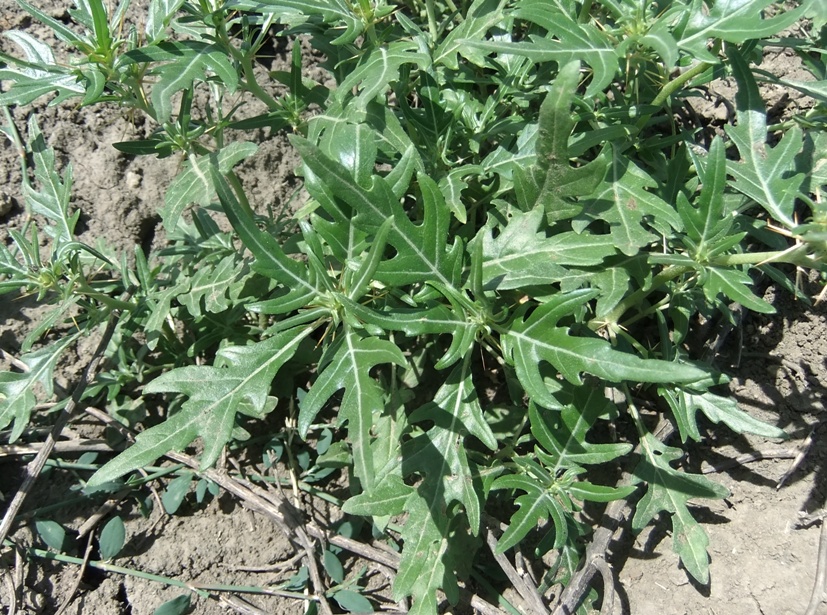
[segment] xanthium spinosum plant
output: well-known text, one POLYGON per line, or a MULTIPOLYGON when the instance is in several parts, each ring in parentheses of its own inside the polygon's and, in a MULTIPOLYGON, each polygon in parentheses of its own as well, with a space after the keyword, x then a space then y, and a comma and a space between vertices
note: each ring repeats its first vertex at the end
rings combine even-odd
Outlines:
POLYGON ((759 275, 801 295, 788 273, 799 267, 823 272, 827 216, 819 194, 827 180, 825 8, 819 0, 781 4, 765 0, 404 0, 152 0, 146 10, 77 0, 67 24, 25 0, 17 0, 22 9, 53 30, 67 59, 25 31, 5 32, 19 54, 0 53, 1 104, 7 106, 5 135, 24 146, 8 108, 47 99, 49 104, 104 105, 143 115, 154 129, 150 137, 112 144, 127 155, 164 157, 181 168, 158 208, 170 242, 158 252, 127 257, 78 239, 70 166, 60 171, 35 119, 27 127, 24 197, 33 219, 0 246, 0 292, 35 292, 54 309, 24 341, 20 359, 29 370, 0 373, 0 429, 11 425, 10 442, 28 429, 37 401, 52 398, 55 366, 66 349, 119 313, 106 365, 85 394, 125 424, 142 427, 136 440, 89 477, 87 489, 116 485, 165 455, 200 441, 200 469, 206 470, 268 414, 296 407, 294 430, 311 443, 324 432, 336 442, 317 453, 320 465, 346 469, 351 493, 343 512, 370 520, 376 535, 392 535, 402 547, 392 597, 412 600, 411 613, 437 613, 439 595, 456 604, 462 584, 481 559, 487 527, 496 529, 498 554, 518 548, 545 562, 543 588, 567 583, 581 562, 590 528, 578 513, 585 503, 640 497, 631 525, 638 531, 663 512, 671 518, 674 547, 688 573, 701 584, 709 581, 708 537, 688 506, 689 499, 726 497, 726 488, 678 466, 686 443, 704 439, 698 413, 735 431, 782 439, 784 432, 741 411, 725 391, 726 376, 702 358, 693 339, 699 318, 735 321, 734 304, 761 314, 774 311, 751 287, 759 275), (288 214, 261 216, 234 168, 257 154, 257 139, 287 135, 299 155, 306 204, 288 214), (733 121, 713 137, 677 111, 709 82, 725 75, 737 83, 733 121), (813 98, 811 110, 769 126, 761 82, 778 83, 813 98), (757 67, 765 48, 787 46, 798 54, 812 81, 789 81, 757 67), (640 414, 645 404, 676 429, 676 442, 668 446, 640 414), (273 45, 291 48, 287 70, 263 72, 260 61, 273 45), (309 48, 326 74, 324 82, 310 80, 301 67, 309 48), (164 420, 144 423, 149 404, 165 405, 164 420), (633 477, 617 486, 606 479, 619 464, 633 477), (251 101, 267 109, 256 116, 246 111, 251 101), (223 215, 233 229, 224 233, 215 220, 223 215))

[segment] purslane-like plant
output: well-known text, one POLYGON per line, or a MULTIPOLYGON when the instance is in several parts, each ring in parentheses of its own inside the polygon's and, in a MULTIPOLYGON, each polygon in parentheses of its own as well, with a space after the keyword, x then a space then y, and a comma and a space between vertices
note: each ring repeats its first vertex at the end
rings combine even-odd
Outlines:
POLYGON ((529 546, 537 558, 557 551, 547 582, 564 582, 582 562, 583 502, 607 502, 642 490, 632 526, 640 530, 662 511, 671 514, 674 546, 688 572, 701 583, 709 582, 708 538, 686 504, 692 498, 725 498, 725 488, 676 466, 683 449, 657 440, 638 409, 645 403, 673 421, 682 443, 703 439, 697 413, 737 431, 781 439, 785 433, 740 411, 721 386, 727 377, 692 353, 691 335, 698 316, 732 318, 732 303, 760 313, 774 310, 751 290, 754 276, 763 273, 795 292, 781 264, 822 270, 827 218, 818 193, 827 181, 824 131, 824 59, 816 43, 825 23, 815 0, 785 11, 768 0, 663 1, 477 0, 473 2, 304 0, 152 1, 140 29, 127 23, 128 1, 108 13, 101 0, 77 1, 69 27, 25 1, 19 6, 47 25, 71 51, 69 64, 56 63, 53 49, 24 32, 7 32, 24 57, 0 54, 1 105, 23 105, 57 92, 57 102, 110 103, 146 114, 156 130, 151 138, 114 144, 121 152, 185 160, 160 209, 172 246, 130 267, 77 241, 70 204, 71 172, 60 179, 35 123, 28 129, 36 182, 24 188, 29 210, 45 218, 53 253, 44 263, 34 228, 12 233, 13 247, 0 246, 0 291, 33 290, 58 300, 54 315, 32 335, 21 358, 31 371, 0 374, 0 428, 13 423, 12 441, 25 430, 36 402, 31 383, 41 382, 48 396, 58 355, 114 309, 121 309, 121 347, 110 354, 120 373, 107 373, 90 392, 107 398, 114 413, 137 402, 132 383, 143 382, 142 398, 167 400, 167 415, 90 478, 90 488, 111 483, 200 438, 202 469, 212 466, 229 443, 245 437, 240 418, 261 419, 279 406, 274 393, 298 400, 297 429, 302 438, 331 424, 345 445, 352 495, 342 508, 385 529, 391 517, 400 520, 402 553, 393 596, 414 598, 411 613, 436 613, 438 590, 455 604, 486 526, 504 524, 497 550, 529 546), (309 201, 293 218, 298 237, 283 232, 283 221, 258 216, 233 168, 257 152, 252 133, 289 131, 309 201), (792 45, 815 76, 812 83, 784 82, 816 99, 812 112, 769 128, 758 82, 780 80, 753 67, 763 47, 792 45), (738 82, 734 122, 708 143, 674 111, 713 78, 726 74, 738 82), (292 42, 291 71, 264 74, 256 63, 276 35, 292 42), (322 53, 331 82, 314 83, 301 73, 300 39, 322 53), (600 485, 590 467, 624 462, 636 480, 632 485, 600 485), (812 40, 771 39, 802 18, 809 16, 812 40), (607 420, 631 423, 636 434, 615 442, 606 439, 607 420), (218 205, 235 232, 221 234, 207 210, 218 205), (64 326, 61 340, 32 349, 45 329, 64 326), (75 328, 61 324, 69 305, 82 308, 75 328), (250 118, 243 110, 252 99, 266 105, 267 112, 250 118), (139 330, 144 348, 125 340, 139 330))

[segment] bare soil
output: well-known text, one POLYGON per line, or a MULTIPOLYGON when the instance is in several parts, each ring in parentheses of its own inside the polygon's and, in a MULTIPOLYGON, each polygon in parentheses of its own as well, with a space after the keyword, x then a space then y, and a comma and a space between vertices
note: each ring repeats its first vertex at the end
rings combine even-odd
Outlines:
MULTIPOLYGON (((695 511, 710 535, 711 583, 705 587, 693 583, 677 563, 666 518, 634 538, 613 544, 611 558, 619 582, 620 612, 637 615, 798 615, 804 612, 813 586, 819 535, 818 524, 796 530, 799 513, 812 513, 824 507, 826 455, 823 399, 827 385, 827 305, 810 308, 772 287, 766 291, 779 312, 771 317, 750 315, 728 337, 716 360, 733 378, 730 388, 745 410, 784 429, 791 437, 786 443, 732 435, 725 428, 709 426, 705 442, 692 448, 689 461, 697 467, 714 466, 748 452, 795 449, 811 439, 806 459, 780 490, 775 486, 793 460, 773 459, 738 465, 715 475, 732 493, 726 501, 696 501, 695 511)), ((130 157, 113 149, 109 143, 145 136, 146 127, 114 108, 79 109, 70 106, 38 107, 12 110, 18 127, 22 129, 29 115, 35 113, 61 168, 71 161, 75 168, 74 205, 82 210, 83 239, 92 243, 101 238, 117 250, 131 251, 134 244, 155 248, 164 241, 158 213, 164 190, 175 171, 169 160, 130 157)), ((292 549, 277 527, 224 494, 199 506, 191 495, 177 515, 167 516, 157 504, 144 516, 135 500, 124 500, 117 509, 126 521, 128 545, 117 565, 197 584, 266 586, 290 577, 295 570, 272 571, 272 564, 291 558, 292 549)), ((126 575, 90 571, 83 577, 78 594, 66 614, 144 615, 185 590, 126 575)), ((77 583, 78 566, 37 560, 16 563, 9 553, 2 563, 9 567, 0 594, 0 609, 8 613, 11 588, 21 588, 17 613, 55 613, 77 583)), ((295 191, 297 158, 283 139, 270 139, 242 173, 255 207, 281 207, 295 191)), ((20 166, 16 150, 5 139, 0 145, 0 241, 23 220, 20 166)), ((14 299, 0 296, 0 348, 12 355, 19 352, 21 339, 37 320, 38 309, 31 298, 14 299)), ((72 473, 56 470, 42 477, 25 510, 71 500, 72 473)), ((6 455, 0 444, 0 491, 9 499, 20 483, 21 457, 6 455)), ((300 600, 248 594, 245 599, 267 614, 302 613, 300 600)), ((23 28, 44 35, 10 0, 0 0, 0 29, 23 28)), ((63 366, 57 382, 69 389, 92 351, 82 349, 63 366)), ((51 517, 71 529, 78 529, 92 511, 66 504, 51 517)), ((229 605, 195 597, 193 612, 208 615, 228 612, 229 605)), ((708 108, 699 110, 713 123, 726 121, 726 106, 713 97, 708 108)), ((775 91, 769 105, 805 104, 794 92, 775 91)), ((22 523, 13 538, 22 544, 36 544, 33 523, 22 523)), ((787 62, 789 55, 768 53, 767 62, 787 62)), ((732 96, 725 84, 714 84, 713 92, 732 96)), ((813 284, 806 291, 816 295, 821 288, 813 284)), ((457 612, 471 612, 465 604, 457 612)))

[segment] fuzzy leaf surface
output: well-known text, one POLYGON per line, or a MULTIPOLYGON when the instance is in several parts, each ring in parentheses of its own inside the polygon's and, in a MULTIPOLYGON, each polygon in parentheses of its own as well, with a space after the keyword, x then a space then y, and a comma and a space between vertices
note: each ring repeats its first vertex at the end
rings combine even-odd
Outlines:
POLYGON ((753 39, 768 37, 780 32, 798 20, 806 9, 806 4, 765 19, 763 12, 770 4, 774 4, 773 0, 716 0, 711 6, 698 2, 692 4, 689 19, 678 40, 679 47, 701 60, 714 63, 718 61, 707 49, 708 41, 715 38, 738 44, 753 39))
POLYGON ((359 93, 351 103, 360 111, 364 111, 369 103, 386 90, 391 83, 399 78, 401 67, 406 64, 413 64, 424 68, 430 61, 428 56, 418 51, 418 46, 413 42, 397 41, 385 47, 373 47, 361 58, 358 65, 342 82, 337 90, 340 96, 348 96, 353 89, 359 87, 359 93))
POLYGON ((707 391, 699 394, 683 389, 660 388, 660 392, 664 397, 672 410, 683 442, 690 438, 700 442, 701 436, 696 417, 697 411, 702 411, 708 419, 717 424, 722 422, 737 433, 750 433, 769 438, 788 439, 787 433, 779 428, 759 420, 740 409, 734 399, 723 397, 707 391))
POLYGON ((312 332, 312 327, 283 331, 272 338, 247 346, 231 346, 223 349, 217 354, 223 366, 189 366, 173 369, 150 382, 144 389, 145 393, 179 393, 189 397, 179 411, 160 424, 141 433, 132 446, 99 469, 89 481, 90 486, 99 485, 150 464, 169 451, 180 451, 200 435, 205 445, 201 457, 201 468, 207 468, 214 463, 231 437, 237 412, 261 419, 274 405, 269 393, 273 378, 280 368, 293 356, 300 342, 312 332))
POLYGON ((678 230, 682 229, 682 222, 672 206, 651 191, 658 182, 621 153, 615 145, 612 149, 611 162, 607 177, 592 196, 584 200, 584 209, 583 216, 589 219, 602 220, 610 224, 612 242, 624 254, 634 256, 645 246, 659 239, 650 229, 656 229, 660 235, 669 235, 673 229, 678 230))
POLYGON ((727 489, 703 476, 684 473, 673 468, 670 463, 681 458, 684 452, 679 449, 666 446, 651 434, 647 434, 642 438, 643 458, 633 473, 636 478, 647 483, 647 491, 639 503, 632 522, 633 529, 640 532, 661 510, 672 514, 673 532, 673 546, 687 570, 699 583, 706 584, 709 580, 709 560, 707 552, 708 538, 703 529, 692 516, 687 504, 690 499, 697 498, 721 499, 730 495, 727 489))
MULTIPOLYGON (((177 176, 169 186, 165 196, 165 204, 160 213, 167 231, 173 231, 176 227, 179 219, 184 210, 189 204, 194 203, 204 206, 208 205, 216 193, 209 172, 210 167, 216 164, 216 160, 210 156, 192 157, 188 160, 184 171, 177 176)), ((254 154, 257 149, 257 145, 250 142, 236 142, 229 144, 216 155, 219 170, 223 173, 227 173, 240 161, 254 154)))
POLYGON ((633 447, 628 443, 616 443, 594 444, 586 440, 588 433, 599 417, 612 412, 612 405, 597 388, 587 386, 576 388, 571 402, 563 406, 561 410, 548 410, 542 409, 533 404, 528 405, 532 433, 541 447, 542 459, 546 468, 555 476, 559 471, 584 465, 605 463, 629 452, 633 447))
POLYGON ((542 208, 536 207, 527 213, 515 212, 496 238, 489 232, 482 234, 483 252, 483 282, 486 290, 519 288, 524 286, 553 284, 569 274, 564 266, 587 266, 598 265, 607 257, 616 253, 613 238, 608 235, 595 235, 570 231, 557 233, 549 237, 539 230, 544 217, 542 208))
POLYGON ((568 328, 555 326, 560 318, 572 313, 584 303, 594 297, 594 291, 575 291, 557 295, 534 310, 527 319, 523 319, 525 311, 519 311, 504 341, 504 353, 508 361, 514 365, 520 382, 534 401, 542 406, 554 408, 559 406, 543 377, 540 368, 542 362, 550 364, 569 382, 577 385, 582 384, 582 373, 590 374, 611 382, 631 381, 661 383, 671 382, 690 383, 707 377, 707 372, 692 365, 654 359, 644 359, 638 356, 616 350, 605 339, 571 336, 568 328))
POLYGON ((290 140, 298 150, 306 166, 342 200, 352 207, 356 215, 355 224, 367 232, 376 232, 388 218, 392 219, 387 241, 397 250, 397 256, 381 264, 376 277, 389 284, 401 285, 432 280, 453 288, 458 282, 462 245, 457 239, 449 247, 448 234, 451 214, 436 183, 424 174, 418 176, 424 213, 422 224, 416 225, 410 220, 385 179, 374 175, 368 188, 360 185, 343 165, 329 158, 307 140, 295 136, 290 140))
POLYGON ((590 162, 576 167, 571 164, 568 141, 575 124, 571 111, 574 96, 578 86, 580 65, 576 60, 562 67, 549 93, 541 104, 536 149, 536 163, 526 173, 518 173, 515 179, 515 188, 523 191, 524 210, 530 209, 537 203, 543 206, 550 222, 573 217, 582 210, 582 205, 574 202, 570 198, 591 195, 604 178, 608 166, 606 156, 602 153, 590 162))
POLYGON ((777 220, 792 228, 795 224, 793 213, 796 198, 804 178, 803 174, 797 173, 795 159, 802 147, 802 132, 796 125, 786 132, 779 143, 773 148, 767 144, 766 108, 753 76, 740 54, 732 49, 729 56, 734 75, 738 83, 738 91, 736 95, 737 126, 727 126, 727 133, 735 144, 741 156, 741 162, 730 162, 727 169, 735 179, 733 187, 752 199, 763 207, 777 220))
POLYGON ((382 364, 395 364, 403 368, 407 364, 404 356, 397 346, 389 341, 371 337, 362 337, 352 331, 347 331, 333 349, 331 359, 301 403, 298 420, 299 433, 304 437, 317 414, 332 395, 341 389, 345 389, 339 410, 338 419, 339 424, 347 421, 356 474, 362 483, 365 490, 370 493, 375 484, 375 473, 370 445, 374 416, 381 412, 384 405, 382 389, 369 373, 374 366, 382 364))
POLYGON ((218 45, 191 40, 178 42, 167 41, 127 52, 119 58, 119 65, 124 66, 134 63, 147 63, 153 65, 152 72, 157 78, 152 87, 151 98, 158 122, 163 123, 171 117, 174 94, 182 90, 190 88, 195 80, 206 81, 208 72, 216 75, 232 94, 238 86, 238 76, 229 59, 218 45))
POLYGON ((77 339, 76 335, 66 337, 58 342, 35 351, 21 355, 18 359, 29 368, 27 372, 0 372, 0 429, 5 429, 13 420, 14 424, 9 439, 10 444, 18 439, 28 424, 37 400, 34 391, 36 382, 41 385, 48 399, 54 392, 53 374, 58 360, 67 346, 77 339))

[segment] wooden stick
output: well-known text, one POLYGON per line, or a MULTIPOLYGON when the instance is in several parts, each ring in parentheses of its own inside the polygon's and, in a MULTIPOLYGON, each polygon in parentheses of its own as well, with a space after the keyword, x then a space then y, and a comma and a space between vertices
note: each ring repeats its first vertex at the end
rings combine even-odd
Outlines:
POLYGON ((810 601, 804 615, 815 615, 818 608, 824 601, 827 584, 827 524, 823 518, 820 534, 819 548, 815 581, 810 601))

